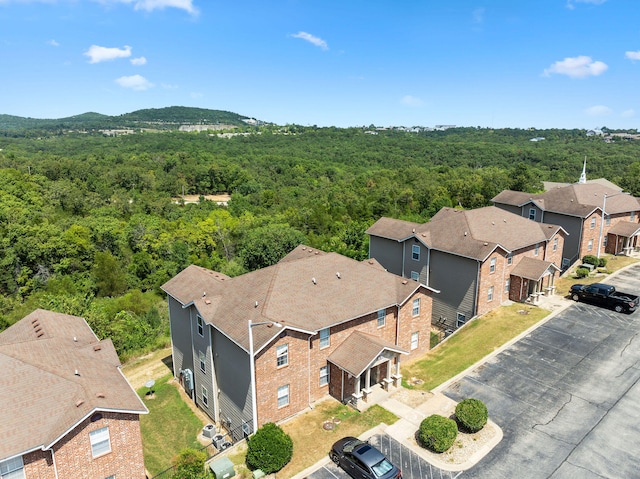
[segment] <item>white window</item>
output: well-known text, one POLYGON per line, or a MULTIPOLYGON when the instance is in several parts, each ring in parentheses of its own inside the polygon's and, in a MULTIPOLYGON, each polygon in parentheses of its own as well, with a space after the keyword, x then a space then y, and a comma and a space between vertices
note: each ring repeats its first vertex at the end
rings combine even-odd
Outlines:
POLYGON ((412 245, 412 259, 415 260, 419 260, 420 258, 420 246, 418 245, 412 245))
POLYGON ((204 353, 200 351, 198 352, 200 368, 203 373, 206 373, 206 357, 204 353))
POLYGON ((411 271, 411 279, 415 281, 419 281, 419 273, 415 271, 411 271))
POLYGON ((412 316, 415 317, 419 315, 420 313, 420 298, 417 298, 413 300, 412 307, 412 316))
POLYGON ((605 224, 606 226, 610 226, 611 222, 611 216, 607 214, 606 216, 605 214, 605 224))
POLYGON ((466 322, 466 317, 465 315, 461 313, 457 313, 457 317, 456 326, 458 328, 465 324, 466 322))
POLYGON ((535 246, 534 255, 537 256, 539 255, 539 244, 536 244, 535 246))
POLYGON ((507 278, 505 282, 505 290, 504 288, 505 293, 508 293, 510 289, 510 278, 507 278))
POLYGON ((490 263, 490 273, 495 273, 496 267, 497 258, 493 257, 495 258, 491 258, 490 263))
POLYGON ((606 248, 607 246, 608 240, 608 236, 604 236, 603 241, 603 247, 606 248))
POLYGON ((630 214, 630 221, 633 222, 635 221, 635 211, 632 211, 630 214))
POLYGON ((208 393, 207 389, 203 386, 202 387, 202 400, 204 405, 207 406, 208 406, 208 393))
POLYGON ((411 336, 411 350, 417 349, 419 344, 419 332, 413 332, 411 336))
POLYGON ((553 243, 553 248, 552 246, 553 251, 557 251, 558 247, 558 239, 559 238, 555 237, 553 243))
POLYGON ((116 479, 116 475, 111 475, 105 478, 106 479, 116 479))
POLYGON ((380 309, 382 310, 378 310, 377 317, 377 327, 381 327, 385 326, 386 316, 386 310, 384 309, 380 309))
POLYGON ((536 217, 536 209, 534 208, 530 208, 529 213, 529 219, 535 221, 536 217))
POLYGON ((322 386, 327 385, 329 382, 329 370, 328 366, 325 366, 320 368, 319 384, 322 386))
POLYGON ((198 316, 197 317, 197 329, 198 333, 202 338, 204 335, 204 330, 203 321, 202 317, 198 316))
POLYGON ((330 346, 330 331, 329 327, 324 329, 320 330, 320 349, 330 346))
POLYGON ((289 385, 285 385, 278 388, 277 395, 277 406, 279 407, 283 407, 288 405, 289 403, 289 385))
POLYGON ((25 478, 23 461, 22 456, 20 456, 4 461, 0 462, 0 477, 3 479, 23 479, 25 478))
POLYGON ((591 239, 588 241, 587 250, 590 251, 593 249, 593 239, 591 239))
POLYGON ((276 350, 277 362, 277 367, 280 367, 288 365, 288 344, 285 344, 277 346, 276 350))
POLYGON ((94 458, 107 453, 111 452, 110 439, 108 427, 104 427, 91 432, 89 433, 92 453, 92 455, 94 458))
POLYGON ((488 293, 487 298, 488 301, 492 301, 493 300, 494 292, 494 286, 490 286, 488 289, 488 293))
POLYGON ((507 256, 507 263, 508 265, 512 265, 513 261, 513 254, 511 253, 510 252, 507 256))
POLYGON ((596 226, 596 218, 595 216, 591 218, 590 227, 590 229, 594 229, 596 226))

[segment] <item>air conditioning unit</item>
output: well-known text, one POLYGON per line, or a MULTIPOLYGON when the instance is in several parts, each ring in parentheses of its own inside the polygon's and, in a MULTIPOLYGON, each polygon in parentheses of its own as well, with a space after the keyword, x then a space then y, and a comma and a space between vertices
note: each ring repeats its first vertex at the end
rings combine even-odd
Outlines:
POLYGON ((219 451, 221 451, 231 446, 231 442, 227 440, 225 436, 222 434, 215 434, 212 439, 212 442, 215 448, 219 451))
POLYGON ((201 434, 205 437, 210 438, 212 439, 216 433, 216 429, 215 425, 211 424, 207 424, 203 429, 201 434))

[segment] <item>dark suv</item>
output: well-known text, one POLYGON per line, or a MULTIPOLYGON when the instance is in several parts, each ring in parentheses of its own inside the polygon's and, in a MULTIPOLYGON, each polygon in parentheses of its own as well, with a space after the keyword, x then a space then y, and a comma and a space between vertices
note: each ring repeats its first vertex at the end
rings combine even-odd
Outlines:
POLYGON ((333 446, 329 454, 331 460, 339 466, 355 479, 402 479, 401 470, 394 465, 376 448, 367 442, 362 441, 354 437, 345 437, 336 442, 333 446))

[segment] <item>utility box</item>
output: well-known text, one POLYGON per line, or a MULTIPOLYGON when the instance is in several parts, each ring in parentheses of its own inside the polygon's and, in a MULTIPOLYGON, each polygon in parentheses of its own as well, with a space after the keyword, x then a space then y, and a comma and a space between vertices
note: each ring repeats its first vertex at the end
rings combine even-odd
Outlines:
POLYGON ((210 469, 214 475, 215 479, 227 479, 235 476, 235 472, 233 463, 228 457, 223 457, 219 459, 214 461, 209 464, 210 469))

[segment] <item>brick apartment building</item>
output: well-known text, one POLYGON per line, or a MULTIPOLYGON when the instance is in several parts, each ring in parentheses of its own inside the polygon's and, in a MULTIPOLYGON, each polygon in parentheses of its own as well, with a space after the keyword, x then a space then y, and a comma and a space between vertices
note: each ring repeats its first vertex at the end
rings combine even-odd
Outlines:
POLYGON ((139 415, 148 413, 147 409, 121 372, 119 360, 111 341, 98 339, 83 318, 38 309, 0 333, 0 369, 5 372, 0 379, 0 478, 25 479, 145 479, 145 475, 139 419, 139 415))
POLYGON ((174 373, 194 401, 219 425, 224 426, 237 440, 267 422, 277 422, 308 409, 315 401, 330 395, 343 402, 350 401, 357 406, 377 387, 392 387, 399 384, 401 356, 416 357, 429 350, 432 289, 387 272, 374 260, 359 262, 334 253, 328 253, 300 246, 275 265, 233 278, 196 266, 190 266, 162 286, 168 295, 174 367, 174 373))

